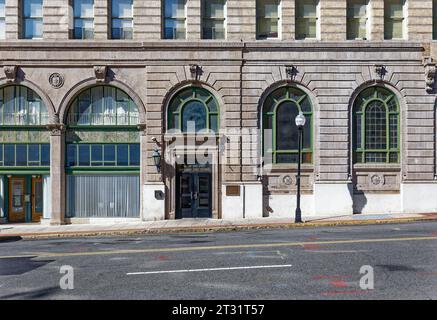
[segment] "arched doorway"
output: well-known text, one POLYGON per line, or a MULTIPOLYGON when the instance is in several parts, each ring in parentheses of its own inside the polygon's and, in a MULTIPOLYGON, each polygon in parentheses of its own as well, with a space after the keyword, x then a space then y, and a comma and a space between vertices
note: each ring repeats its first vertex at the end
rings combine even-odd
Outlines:
POLYGON ((137 126, 139 122, 139 112, 138 107, 131 98, 124 91, 112 86, 104 85, 98 85, 83 90, 75 97, 68 110, 67 118, 66 151, 66 218, 140 218, 140 138, 137 126))
POLYGON ((50 135, 45 126, 49 123, 49 113, 47 107, 37 93, 31 89, 21 85, 11 85, 0 88, 0 217, 9 222, 39 222, 43 217, 50 218, 50 135))

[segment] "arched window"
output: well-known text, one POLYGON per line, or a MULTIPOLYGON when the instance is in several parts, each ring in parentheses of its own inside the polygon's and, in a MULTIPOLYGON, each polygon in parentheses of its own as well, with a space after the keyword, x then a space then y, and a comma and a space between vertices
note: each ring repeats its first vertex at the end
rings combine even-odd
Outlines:
POLYGON ((264 151, 271 151, 272 162, 277 164, 286 163, 298 163, 298 129, 295 123, 296 116, 301 112, 306 116, 306 123, 303 129, 303 144, 302 159, 303 163, 312 163, 312 107, 310 99, 303 91, 296 88, 287 86, 277 89, 270 94, 266 99, 263 106, 263 123, 264 151), (266 141, 266 138, 271 136, 271 141, 266 141), (272 130, 270 136, 266 130, 272 130))
POLYGON ((138 108, 131 98, 123 91, 117 88, 110 86, 96 86, 85 90, 80 93, 73 102, 69 112, 67 121, 68 125, 87 126, 103 125, 106 126, 113 126, 134 125, 138 124, 139 118, 138 108))
POLYGON ((354 163, 399 163, 399 103, 394 93, 382 87, 371 87, 361 92, 355 101, 353 110, 354 136, 354 163))
POLYGON ((31 166, 42 170, 43 166, 47 171, 50 164, 50 135, 45 126, 49 121, 48 109, 38 94, 31 89, 24 86, 16 85, 10 85, 0 89, 0 171, 12 167, 16 170, 28 170, 31 166))
POLYGON ((168 129, 178 129, 184 132, 198 132, 204 129, 209 129, 217 133, 219 126, 219 109, 217 101, 211 93, 205 89, 196 87, 189 87, 179 92, 171 101, 168 110, 168 129))
POLYGON ((22 86, 17 86, 13 85, 0 88, 0 125, 16 126, 37 125, 44 125, 48 123, 49 117, 47 108, 39 95, 35 93, 32 89, 22 86))

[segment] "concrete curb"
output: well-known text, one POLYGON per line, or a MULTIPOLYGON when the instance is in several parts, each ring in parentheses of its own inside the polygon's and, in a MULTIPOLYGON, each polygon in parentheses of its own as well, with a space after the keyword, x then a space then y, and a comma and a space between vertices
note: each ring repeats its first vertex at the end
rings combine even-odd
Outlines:
POLYGON ((23 239, 65 238, 80 237, 112 236, 123 235, 138 235, 172 233, 191 233, 214 232, 218 232, 241 231, 245 230, 278 229, 310 228, 342 226, 365 225, 387 224, 404 223, 423 221, 437 221, 437 215, 433 215, 428 217, 415 217, 407 218, 385 219, 353 220, 340 221, 342 220, 328 221, 308 222, 303 224, 289 223, 276 223, 237 225, 224 226, 220 225, 185 227, 156 228, 144 229, 137 228, 120 230, 101 230, 79 231, 51 232, 38 233, 8 234, 0 235, 0 241, 14 237, 19 237, 23 239))

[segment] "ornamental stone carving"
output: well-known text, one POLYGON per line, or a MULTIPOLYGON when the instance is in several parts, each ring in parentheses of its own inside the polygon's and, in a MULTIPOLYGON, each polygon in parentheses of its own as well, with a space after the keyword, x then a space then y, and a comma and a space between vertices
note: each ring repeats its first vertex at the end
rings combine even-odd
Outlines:
POLYGON ((107 73, 108 71, 108 67, 106 66, 94 66, 94 71, 97 82, 105 82, 106 80, 107 73))
POLYGON ((434 91, 434 87, 436 74, 436 65, 433 61, 431 57, 425 57, 423 62, 425 69, 425 75, 426 91, 427 93, 431 93, 434 91))
POLYGON ((64 77, 59 73, 54 73, 50 75, 49 80, 50 85, 54 88, 57 89, 61 88, 64 84, 64 77))
POLYGON ((384 177, 382 174, 374 174, 370 176, 370 183, 375 186, 380 186, 384 185, 385 182, 384 177))
POLYGON ((5 66, 4 65, 3 70, 7 79, 7 82, 15 82, 17 78, 17 71, 18 67, 16 66, 5 66))

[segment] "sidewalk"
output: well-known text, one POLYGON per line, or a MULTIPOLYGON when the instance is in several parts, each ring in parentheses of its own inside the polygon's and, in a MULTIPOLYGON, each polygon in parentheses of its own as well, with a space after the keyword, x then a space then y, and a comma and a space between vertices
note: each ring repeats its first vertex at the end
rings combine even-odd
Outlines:
POLYGON ((59 237, 86 236, 130 234, 147 234, 177 232, 197 232, 220 231, 278 228, 290 228, 311 227, 345 225, 355 225, 389 223, 395 223, 419 221, 433 220, 437 221, 437 213, 431 213, 429 214, 387 214, 375 215, 366 214, 349 216, 323 217, 304 217, 305 223, 301 224, 297 224, 293 223, 295 217, 285 218, 268 218, 236 220, 194 219, 170 220, 146 222, 103 224, 76 224, 56 226, 47 226, 34 223, 22 224, 6 224, 0 225, 0 240, 13 237, 32 238, 59 237))

